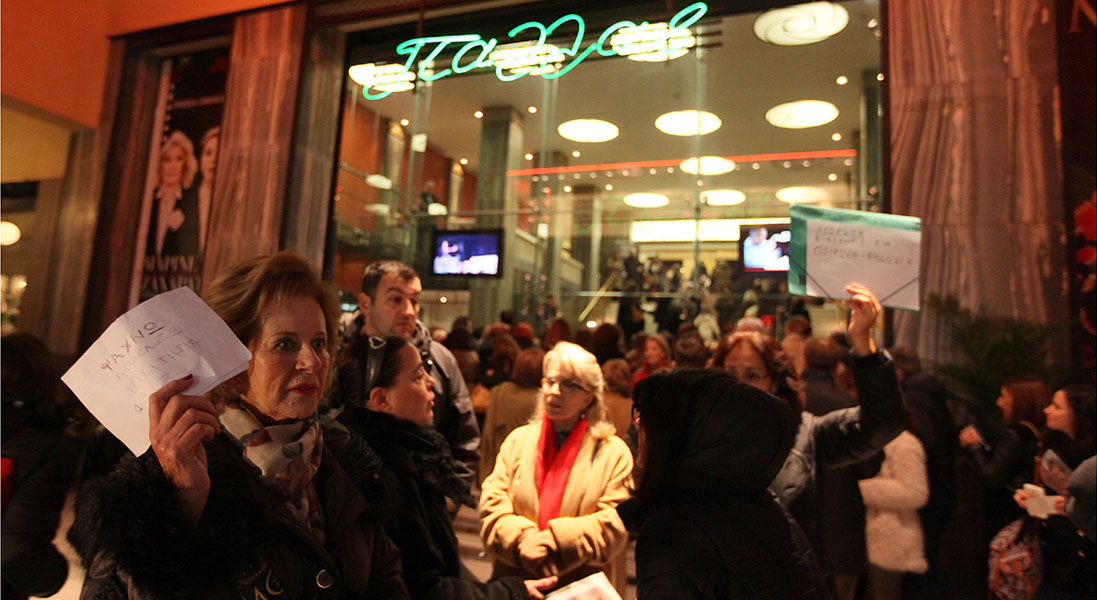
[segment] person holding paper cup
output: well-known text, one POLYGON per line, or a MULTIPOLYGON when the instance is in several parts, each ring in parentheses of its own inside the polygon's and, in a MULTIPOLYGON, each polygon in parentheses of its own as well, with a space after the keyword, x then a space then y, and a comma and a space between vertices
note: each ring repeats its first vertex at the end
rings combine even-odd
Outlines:
POLYGON ((205 300, 253 354, 247 371, 225 382, 205 396, 188 395, 193 375, 169 382, 150 396, 148 410, 151 451, 123 465, 82 492, 70 538, 88 572, 82 597, 176 598, 329 597, 407 598, 397 550, 372 515, 356 481, 377 478, 377 468, 357 455, 336 457, 324 443, 325 429, 316 412, 329 384, 330 358, 337 341, 338 305, 333 291, 298 254, 286 251, 240 263, 207 288, 205 300))
POLYGON ((1071 470, 1077 468, 1084 460, 1097 454, 1097 396, 1092 385, 1071 385, 1057 391, 1045 411, 1048 433, 1043 441, 1045 451, 1037 464, 1037 477, 1043 487, 1027 484, 1013 494, 1015 501, 1031 515, 1042 520, 1040 532, 1044 566, 1043 578, 1035 598, 1092 598, 1097 591, 1097 554, 1094 543, 1066 515, 1066 498, 1071 470))
POLYGON ((850 310, 848 329, 852 350, 850 362, 860 406, 837 410, 818 417, 804 410, 801 394, 802 384, 778 342, 769 336, 754 332, 734 333, 723 341, 714 355, 714 366, 729 372, 739 381, 775 395, 802 415, 793 449, 770 487, 813 540, 817 541, 817 508, 812 501, 816 494, 803 492, 813 487, 817 470, 851 465, 873 456, 905 429, 907 419, 895 367, 888 355, 877 350, 870 332, 882 311, 881 304, 870 290, 858 284, 851 284, 845 287, 851 298, 844 303, 850 310))
POLYGON ((532 422, 511 432, 501 446, 492 473, 483 481, 479 508, 482 521, 481 538, 493 562, 493 577, 519 575, 528 579, 557 576, 564 585, 602 570, 620 593, 625 591, 625 548, 627 533, 614 507, 629 496, 626 484, 632 473, 632 455, 626 444, 616 435, 603 401, 604 380, 595 356, 576 344, 561 341, 544 356, 542 382, 537 412, 532 422))

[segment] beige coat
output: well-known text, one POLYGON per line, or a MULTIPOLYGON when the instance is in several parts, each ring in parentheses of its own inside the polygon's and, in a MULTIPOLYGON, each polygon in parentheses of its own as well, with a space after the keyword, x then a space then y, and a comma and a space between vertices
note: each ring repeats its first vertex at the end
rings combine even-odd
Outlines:
POLYGON ((899 572, 925 573, 929 568, 924 555, 923 532, 918 510, 928 502, 929 490, 924 449, 919 439, 908 431, 904 431, 884 447, 885 459, 877 476, 859 481, 860 490, 865 506, 866 542, 869 564, 888 570, 899 572))
MULTIPOLYGON (((563 584, 602 570, 622 595, 625 589, 625 547, 628 534, 614 507, 629 496, 626 485, 631 475, 633 463, 630 451, 607 422, 591 426, 581 444, 563 495, 559 516, 548 523, 558 549, 557 563, 563 584)), ((483 482, 480 503, 482 540, 493 560, 495 576, 516 575, 533 578, 535 574, 523 572, 519 566, 517 549, 519 541, 525 534, 537 532, 538 500, 535 470, 542 424, 538 422, 517 428, 507 437, 499 451, 492 474, 483 482)))

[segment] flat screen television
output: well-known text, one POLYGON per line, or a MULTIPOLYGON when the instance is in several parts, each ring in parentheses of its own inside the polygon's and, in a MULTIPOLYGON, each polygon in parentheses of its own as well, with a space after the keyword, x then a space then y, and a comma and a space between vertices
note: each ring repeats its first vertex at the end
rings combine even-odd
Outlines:
POLYGON ((501 277, 503 265, 503 232, 500 228, 490 230, 436 230, 433 235, 432 244, 432 274, 439 276, 491 277, 501 277))
POLYGON ((791 235, 788 224, 768 224, 764 225, 742 225, 740 233, 740 259, 744 272, 757 273, 786 273, 789 269, 789 246, 791 239, 791 235))

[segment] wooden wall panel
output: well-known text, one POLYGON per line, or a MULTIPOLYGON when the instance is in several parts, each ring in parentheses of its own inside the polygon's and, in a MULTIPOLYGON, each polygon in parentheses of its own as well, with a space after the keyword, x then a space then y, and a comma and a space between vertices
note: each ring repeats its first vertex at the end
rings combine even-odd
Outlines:
POLYGON ((219 273, 244 259, 277 251, 280 247, 289 181, 295 113, 300 85, 307 9, 302 3, 241 15, 235 22, 222 128, 223 132, 217 167, 218 184, 215 188, 203 278, 207 282, 216 278, 219 273))
MULTIPOLYGON (((891 196, 892 211, 923 218, 922 294, 954 295, 968 308, 984 307, 990 314, 1059 323, 1066 320, 1064 232, 1055 112, 1056 68, 1053 0, 895 0, 888 3, 891 196)), ((947 333, 930 310, 919 314, 899 313, 894 321, 896 343, 914 347, 929 360, 949 360, 947 333)))

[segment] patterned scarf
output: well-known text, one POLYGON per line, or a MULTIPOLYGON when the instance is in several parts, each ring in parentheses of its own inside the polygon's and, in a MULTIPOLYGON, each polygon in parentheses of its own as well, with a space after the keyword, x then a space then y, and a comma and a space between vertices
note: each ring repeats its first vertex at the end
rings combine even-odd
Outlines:
POLYGON ((544 416, 537 460, 535 467, 535 475, 539 496, 538 523, 540 531, 546 529, 550 520, 559 516, 562 499, 571 470, 588 427, 588 421, 583 415, 570 432, 562 447, 558 449, 555 429, 547 416, 544 416))
POLYGON ((322 430, 319 422, 315 416, 305 419, 265 426, 247 409, 239 404, 234 403, 229 405, 219 418, 225 432, 239 443, 245 459, 261 470, 260 480, 281 499, 291 514, 321 543, 325 542, 324 521, 318 496, 312 482, 321 462, 322 450, 322 430))

